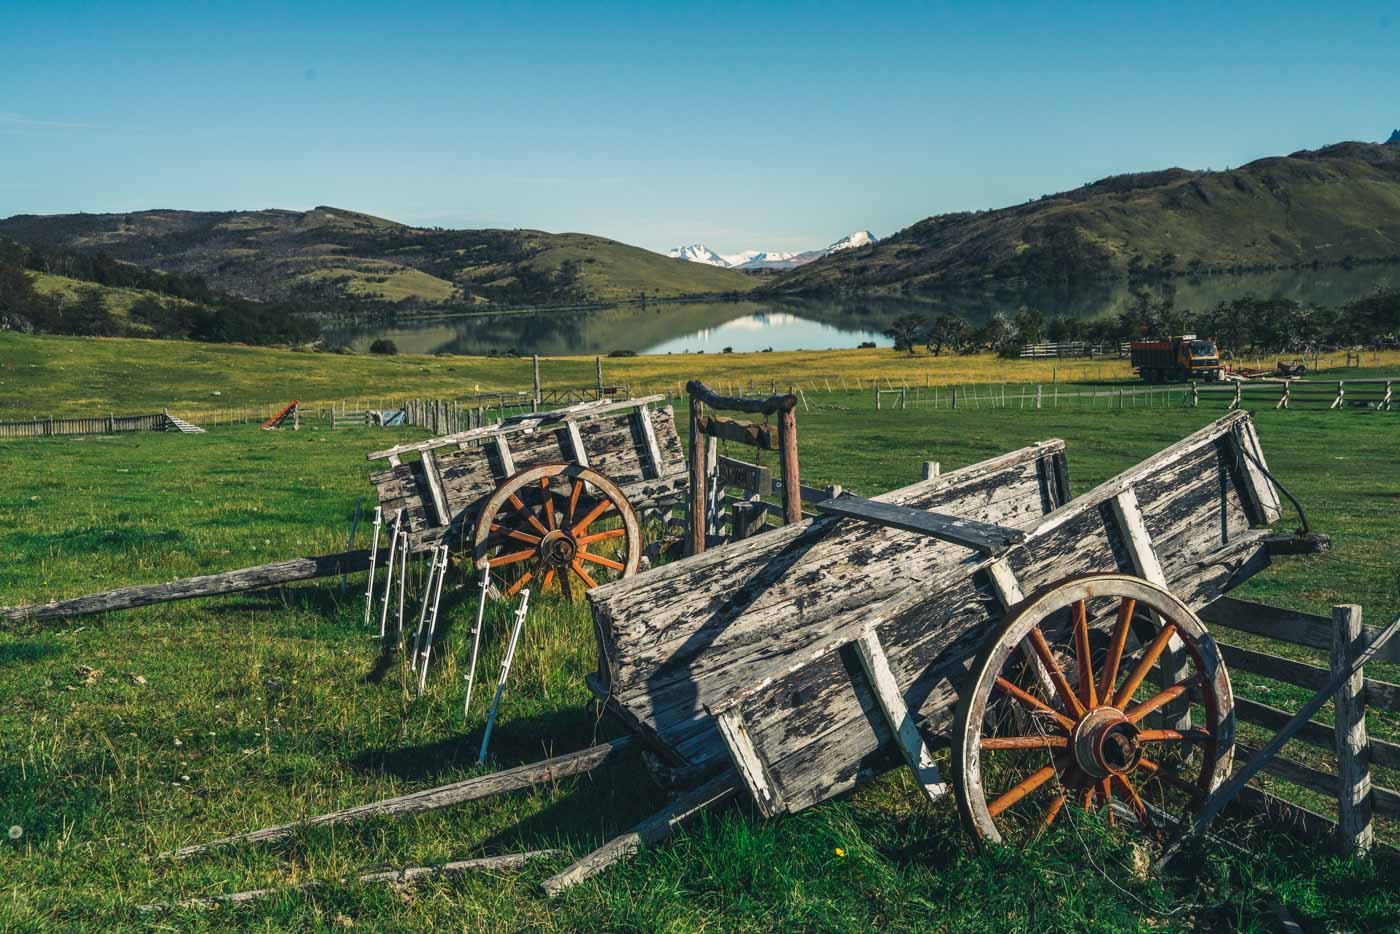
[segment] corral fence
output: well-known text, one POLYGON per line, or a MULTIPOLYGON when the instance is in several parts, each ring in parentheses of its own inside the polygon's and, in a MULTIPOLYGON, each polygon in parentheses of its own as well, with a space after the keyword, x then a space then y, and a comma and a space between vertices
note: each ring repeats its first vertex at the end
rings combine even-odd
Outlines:
POLYGON ((1022 348, 1019 355, 1021 359, 1073 358, 1126 357, 1129 352, 1129 342, 1095 344, 1079 341, 1070 342, 1045 342, 1028 345, 1022 348))
POLYGON ((163 431, 172 427, 167 414, 159 413, 150 415, 118 416, 111 414, 104 416, 60 418, 51 417, 33 420, 0 422, 0 438, 40 437, 47 436, 107 434, 123 432, 150 431, 163 431))
MULTIPOLYGON (((1241 803, 1285 820, 1310 837, 1339 841, 1348 852, 1371 850, 1376 838, 1374 817, 1400 818, 1400 793, 1374 780, 1373 769, 1400 772, 1400 744, 1372 737, 1367 728, 1368 708, 1374 716, 1400 714, 1400 685, 1369 678, 1361 671, 1348 680, 1333 700, 1333 725, 1310 720, 1294 739, 1320 752, 1331 770, 1278 754, 1263 767, 1269 775, 1336 801, 1336 819, 1280 797, 1269 790, 1246 787, 1241 803)), ((1377 629, 1363 625, 1361 608, 1353 605, 1334 606, 1331 618, 1223 597, 1203 609, 1200 615, 1211 627, 1228 670, 1313 691, 1323 688, 1333 677, 1348 670, 1376 635, 1377 629), (1226 642, 1229 630, 1329 652, 1327 666, 1313 664, 1226 642)), ((1240 694, 1268 694, 1271 688, 1255 686, 1235 677, 1235 716, 1239 721, 1261 728, 1261 737, 1284 726, 1294 713, 1240 694)), ((1400 643, 1392 642, 1382 649, 1377 661, 1400 663, 1400 643)), ((1249 758, 1257 749, 1248 742, 1237 741, 1236 761, 1249 758)))
POLYGON ((873 382, 873 408, 896 408, 1052 409, 1066 408, 1109 409, 1191 407, 1222 405, 1227 409, 1269 406, 1286 411, 1298 408, 1333 410, 1356 408, 1393 411, 1393 380, 1379 378, 1335 381, 1243 381, 1165 385, 1132 384, 1098 387, 1070 387, 1059 384, 1035 385, 979 384, 925 387, 873 382))

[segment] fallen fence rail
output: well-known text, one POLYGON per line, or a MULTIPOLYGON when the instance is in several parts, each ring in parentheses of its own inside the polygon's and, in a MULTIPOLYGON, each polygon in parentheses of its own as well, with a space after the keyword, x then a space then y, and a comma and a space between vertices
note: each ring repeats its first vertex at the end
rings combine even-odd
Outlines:
POLYGON ((66 435, 110 434, 121 432, 148 431, 164 431, 170 427, 169 417, 163 413, 146 415, 126 416, 111 415, 91 417, 49 418, 18 421, 0 422, 0 437, 36 437, 66 435))
POLYGON ((215 574, 181 579, 164 583, 133 586, 36 605, 0 609, 0 616, 10 622, 35 621, 127 609, 158 603, 217 595, 365 570, 369 568, 369 549, 360 549, 320 556, 296 558, 280 562, 215 574))

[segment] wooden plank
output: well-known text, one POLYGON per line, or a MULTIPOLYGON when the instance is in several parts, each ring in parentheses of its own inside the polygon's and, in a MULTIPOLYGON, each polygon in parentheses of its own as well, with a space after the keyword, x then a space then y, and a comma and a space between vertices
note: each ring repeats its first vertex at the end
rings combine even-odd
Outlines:
POLYGON ((502 476, 502 480, 512 477, 516 472, 513 455, 509 445, 504 435, 497 434, 492 438, 497 457, 497 461, 501 465, 502 476))
POLYGON ((631 748, 635 741, 630 735, 591 747, 497 772, 321 815, 300 821, 270 827, 181 848, 161 854, 161 858, 183 859, 225 846, 269 842, 287 838, 306 829, 364 820, 382 816, 401 816, 434 810, 517 790, 554 782, 561 778, 584 773, 615 760, 631 748))
POLYGON ((425 482, 428 488, 431 503, 439 525, 446 526, 451 523, 452 516, 443 491, 442 480, 439 474, 436 460, 431 450, 423 450, 420 455, 420 468, 425 482))
MULTIPOLYGON (((1325 686, 1331 676, 1328 669, 1252 650, 1217 642, 1226 665, 1230 668, 1235 668, 1265 677, 1283 681, 1306 689, 1317 690, 1325 686)), ((1400 711, 1400 686, 1366 677, 1364 684, 1364 696, 1367 704, 1385 708, 1391 711, 1400 711)))
POLYGON ((164 583, 133 586, 36 605, 0 609, 0 615, 8 622, 36 621, 127 609, 160 603, 218 595, 367 570, 371 553, 367 548, 326 555, 300 558, 210 575, 181 579, 164 583))
POLYGON ((876 632, 872 630, 862 635, 853 645, 877 701, 898 746, 913 774, 916 782, 930 802, 937 801, 949 792, 949 786, 944 782, 916 724, 907 707, 876 632))
MULTIPOLYGON (((1276 707, 1236 695, 1235 699, 1236 717, 1242 721, 1276 731, 1284 727, 1292 717, 1291 713, 1276 707)), ((1372 764, 1387 769, 1400 770, 1400 745, 1368 736, 1372 764)), ((1295 738, 1328 750, 1334 750, 1335 737, 1333 727, 1314 721, 1310 721, 1300 729, 1295 738)))
POLYGON ((228 905, 239 905, 266 898, 316 890, 332 885, 388 883, 394 885, 402 885, 421 880, 454 876, 477 871, 496 871, 521 867, 533 860, 563 855, 564 851, 555 849, 545 849, 446 862, 439 865, 406 867, 341 877, 331 882, 311 881, 282 886, 263 888, 222 895, 193 897, 162 904, 138 905, 138 911, 145 913, 159 913, 188 908, 218 909, 228 905))
POLYGON ((659 479, 665 475, 665 464, 662 458, 651 420, 649 407, 639 405, 634 414, 644 440, 645 448, 650 460, 650 465, 653 477, 659 479))
POLYGON ((542 883, 543 890, 550 896, 554 897, 595 875, 644 846, 657 844, 669 837, 677 827, 701 811, 725 801, 736 792, 735 777, 732 773, 724 773, 709 780, 698 788, 678 797, 658 812, 542 883))
POLYGON ((1121 491, 1109 501, 1137 575, 1161 587, 1167 586, 1167 579, 1153 547, 1151 538, 1147 531, 1136 495, 1131 487, 1121 491))
POLYGON ((1022 601, 1024 597, 1018 581, 1004 558, 999 558, 989 564, 985 569, 992 584, 995 595, 1004 611, 1022 601))
MULTIPOLYGON (((1282 755, 1274 755, 1264 764, 1263 770, 1289 782, 1337 799, 1342 786, 1338 775, 1320 770, 1282 755)), ((1375 813, 1387 816, 1400 815, 1400 793, 1379 785, 1367 785, 1375 813)), ((1258 748, 1237 741, 1236 754, 1246 758, 1254 756, 1259 752, 1258 748)))
POLYGON ((699 433, 722 440, 754 447, 763 450, 778 451, 780 446, 777 428, 770 425, 762 425, 715 415, 701 415, 693 421, 699 433))
MULTIPOLYGON (((1222 626, 1307 647, 1331 650, 1333 623, 1329 617, 1224 596, 1203 608, 1200 614, 1202 619, 1212 626, 1222 626)), ((1377 661, 1400 663, 1400 642, 1392 640, 1381 647, 1376 657, 1377 661)), ((1363 626, 1365 645, 1371 644, 1379 632, 1377 627, 1363 626)))
POLYGON ((733 711, 720 713, 716 718, 716 725, 739 776, 747 787, 756 805, 764 816, 770 817, 783 811, 784 807, 780 794, 768 778, 763 766, 756 754, 742 719, 733 711))
POLYGON ((566 421, 566 429, 574 462, 585 467, 590 466, 587 451, 583 443, 578 424, 576 420, 570 419, 566 421))
POLYGON ((741 488, 751 495, 768 496, 774 492, 774 482, 771 469, 744 461, 720 455, 716 459, 717 472, 722 485, 741 488))
POLYGON ((1256 512, 1255 519, 1259 525, 1270 525, 1280 517, 1281 511, 1278 492, 1260 469, 1260 464, 1267 470, 1267 465, 1260 447, 1255 426, 1251 420, 1237 424, 1232 433, 1233 441, 1240 454, 1239 458, 1240 468, 1245 476, 1245 490, 1256 512))
POLYGON ((686 385, 687 394, 710 408, 725 411, 737 411, 753 414, 761 414, 770 415, 792 410, 799 401, 794 394, 773 395, 765 399, 755 399, 723 396, 711 389, 700 380, 691 380, 686 385))
POLYGON ((900 506, 843 493, 839 497, 818 503, 814 508, 820 513, 856 519, 923 535, 962 546, 986 554, 998 554, 1026 539, 1024 532, 1013 528, 900 506))

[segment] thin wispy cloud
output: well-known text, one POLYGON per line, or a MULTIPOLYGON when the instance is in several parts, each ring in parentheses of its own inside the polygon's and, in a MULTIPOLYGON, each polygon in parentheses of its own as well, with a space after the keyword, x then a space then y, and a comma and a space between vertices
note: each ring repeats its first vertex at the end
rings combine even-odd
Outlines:
POLYGON ((0 128, 12 127, 17 128, 85 129, 94 127, 94 125, 86 123, 48 120, 32 118, 16 112, 8 112, 0 111, 0 128))

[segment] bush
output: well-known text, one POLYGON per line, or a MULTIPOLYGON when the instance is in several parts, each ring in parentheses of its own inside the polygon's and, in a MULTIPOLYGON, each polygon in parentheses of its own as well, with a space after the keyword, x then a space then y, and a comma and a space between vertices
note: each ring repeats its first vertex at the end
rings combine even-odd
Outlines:
POLYGON ((386 338, 379 338, 372 342, 368 349, 370 354, 391 355, 397 355, 399 351, 394 341, 386 338))
POLYGON ((636 357, 636 352, 632 350, 621 349, 608 352, 608 357, 613 358, 636 357))
POLYGON ((878 346, 874 341, 866 341, 859 344, 857 349, 874 349, 878 346))
POLYGON ((721 353, 726 354, 732 354, 734 351, 732 347, 726 347, 722 349, 721 353))

